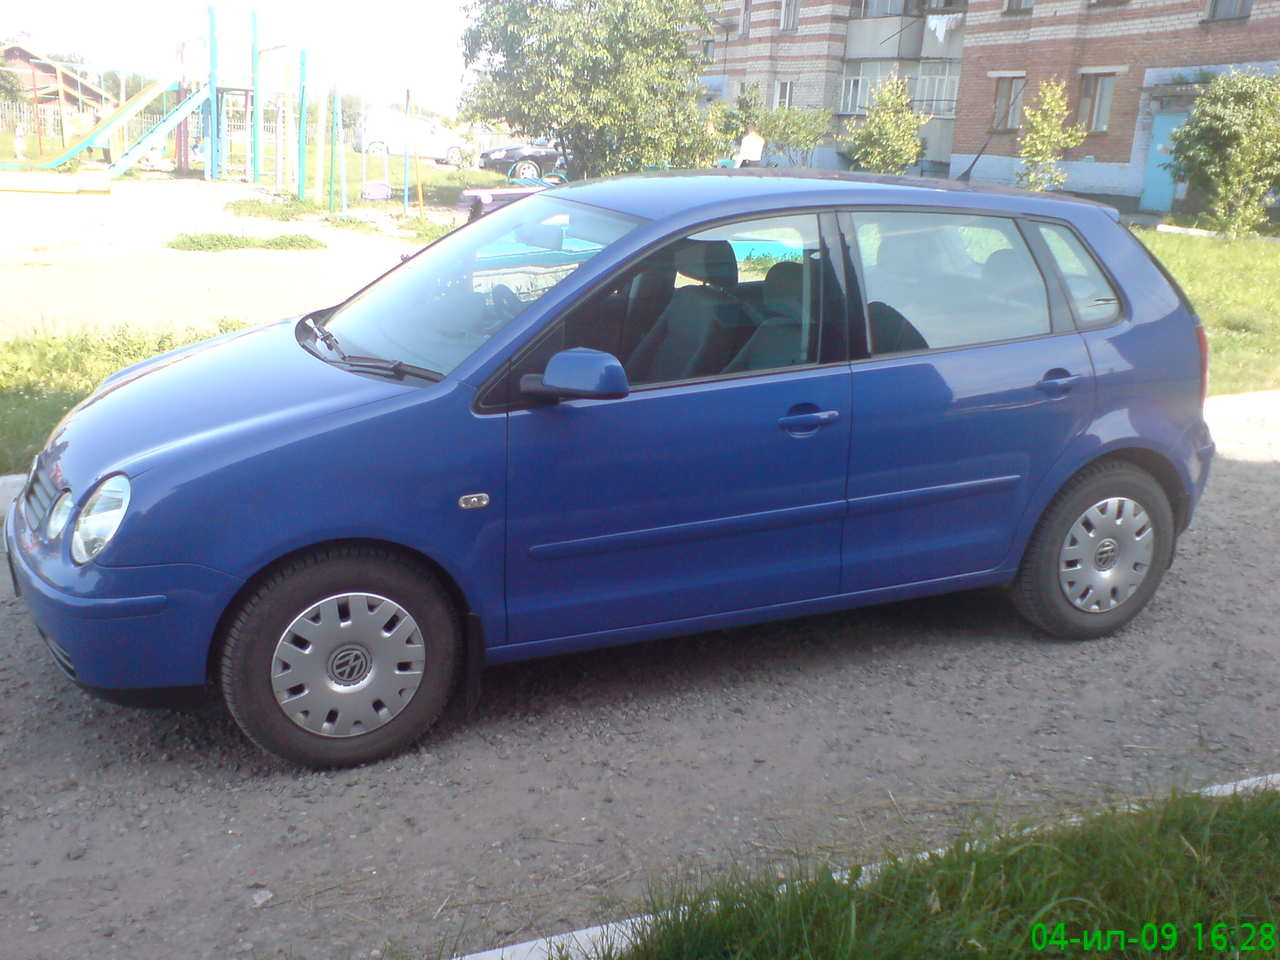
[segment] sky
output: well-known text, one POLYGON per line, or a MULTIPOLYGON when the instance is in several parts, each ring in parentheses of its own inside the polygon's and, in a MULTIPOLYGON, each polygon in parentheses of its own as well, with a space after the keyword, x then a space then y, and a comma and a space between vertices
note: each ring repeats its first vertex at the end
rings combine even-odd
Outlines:
MULTIPOLYGON (((354 93, 379 103, 403 102, 406 87, 419 107, 448 115, 455 112, 463 81, 461 36, 466 22, 461 0, 362 0, 355 4, 329 5, 320 0, 220 0, 214 3, 219 51, 220 85, 249 85, 250 13, 257 10, 259 48, 284 47, 261 55, 264 85, 295 90, 299 50, 307 49, 308 91, 337 83, 343 93, 354 93), (324 13, 327 6, 343 13, 324 13)), ((207 73, 208 0, 172 0, 133 7, 86 0, 65 0, 59 3, 8 3, 0 19, 0 40, 11 40, 23 34, 34 49, 47 55, 75 53, 97 68, 132 70, 161 77, 179 70, 178 47, 185 42, 189 72, 207 73)))

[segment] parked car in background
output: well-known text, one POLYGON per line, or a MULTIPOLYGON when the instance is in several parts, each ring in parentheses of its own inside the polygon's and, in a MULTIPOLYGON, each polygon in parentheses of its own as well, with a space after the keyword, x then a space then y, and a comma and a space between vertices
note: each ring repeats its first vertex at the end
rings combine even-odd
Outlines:
POLYGON ((532 194, 453 231, 337 306, 186 347, 113 374, 56 427, 4 519, 9 570, 55 660, 76 683, 117 702, 153 702, 217 690, 248 737, 289 761, 319 767, 365 763, 404 748, 430 728, 455 692, 477 695, 483 666, 979 587, 1001 587, 1031 624, 1061 638, 1092 638, 1123 628, 1152 598, 1207 482, 1214 446, 1202 416, 1208 349, 1198 318, 1175 283, 1109 207, 1056 195, 970 188, 952 182, 754 171, 638 175, 573 184, 532 194))
POLYGON ((465 161, 466 151, 462 137, 434 118, 416 116, 406 117, 401 113, 387 111, 366 114, 357 128, 352 141, 353 147, 357 152, 388 152, 393 156, 404 155, 407 140, 410 155, 435 160, 459 167, 465 161))
POLYGON ((560 150, 549 140, 539 138, 527 143, 508 144, 483 151, 480 155, 480 164, 483 169, 491 170, 520 179, 536 179, 551 171, 564 169, 564 157, 560 150))

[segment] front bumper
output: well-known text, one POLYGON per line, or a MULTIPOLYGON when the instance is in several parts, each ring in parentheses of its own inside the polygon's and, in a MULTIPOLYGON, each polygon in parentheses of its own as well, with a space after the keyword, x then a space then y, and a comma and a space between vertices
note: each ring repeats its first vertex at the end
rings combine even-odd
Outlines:
POLYGON ((93 563, 77 569, 59 571, 65 582, 54 582, 38 570, 21 546, 23 528, 16 501, 7 510, 3 527, 8 565, 15 586, 59 666, 79 684, 112 699, 136 700, 131 694, 151 688, 195 687, 204 685, 210 649, 220 617, 243 581, 203 566, 182 563, 129 567, 108 567, 93 563))

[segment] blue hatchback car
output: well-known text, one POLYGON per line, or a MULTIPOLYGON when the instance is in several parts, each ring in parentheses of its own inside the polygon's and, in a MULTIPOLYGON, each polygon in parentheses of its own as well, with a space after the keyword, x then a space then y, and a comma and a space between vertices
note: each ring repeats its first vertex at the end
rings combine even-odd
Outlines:
POLYGON ((10 571, 59 666, 80 685, 120 702, 153 702, 218 689, 246 734, 270 752, 311 767, 363 763, 401 749, 428 730, 454 693, 476 694, 483 665, 999 584, 1031 623, 1059 637, 1089 638, 1115 630, 1137 615, 1155 591, 1206 482, 1214 447, 1202 417, 1208 350, 1198 319, 1170 277, 1104 206, 1066 198, 937 182, 747 171, 649 175, 581 183, 531 196, 446 236, 337 306, 176 351, 114 374, 57 426, 5 520, 10 571))

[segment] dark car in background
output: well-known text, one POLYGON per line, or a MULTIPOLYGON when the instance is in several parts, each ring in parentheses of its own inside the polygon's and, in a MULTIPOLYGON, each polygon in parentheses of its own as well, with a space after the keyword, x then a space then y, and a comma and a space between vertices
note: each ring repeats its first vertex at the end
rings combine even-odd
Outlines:
POLYGON ((564 170, 564 154, 549 140, 540 137, 527 143, 503 145, 482 152, 480 156, 480 167, 522 179, 537 179, 554 170, 564 170))

